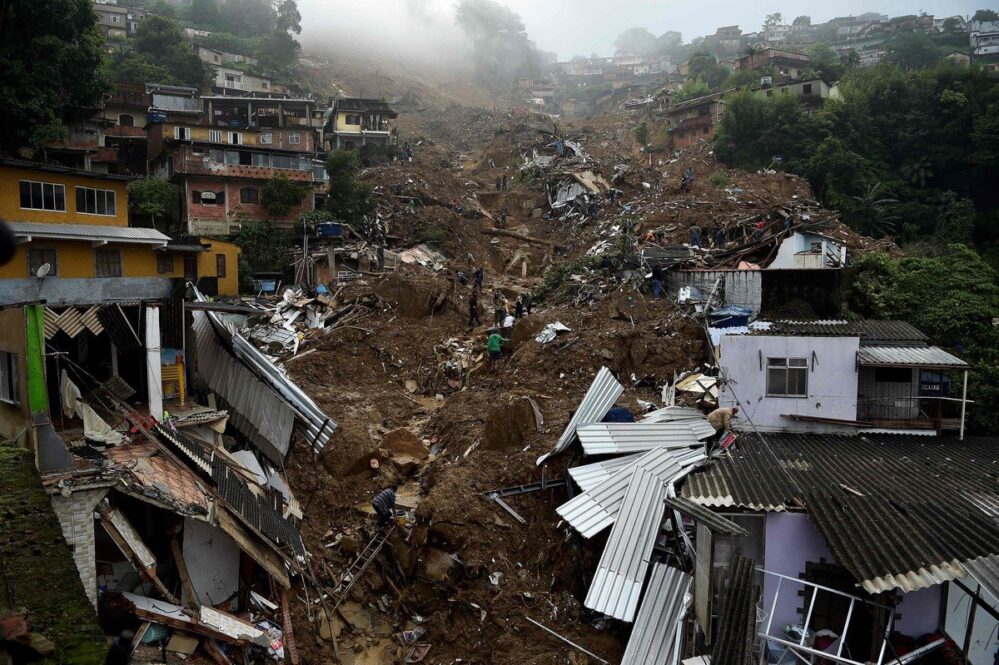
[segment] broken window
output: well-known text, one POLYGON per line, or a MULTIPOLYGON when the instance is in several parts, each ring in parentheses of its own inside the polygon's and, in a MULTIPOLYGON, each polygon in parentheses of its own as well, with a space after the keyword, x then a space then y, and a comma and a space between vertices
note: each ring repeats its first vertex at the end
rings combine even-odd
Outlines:
POLYGON ((5 351, 0 351, 0 401, 16 405, 19 403, 18 358, 17 354, 5 351))
POLYGON ((779 397, 807 397, 808 362, 806 358, 767 358, 767 395, 779 397))

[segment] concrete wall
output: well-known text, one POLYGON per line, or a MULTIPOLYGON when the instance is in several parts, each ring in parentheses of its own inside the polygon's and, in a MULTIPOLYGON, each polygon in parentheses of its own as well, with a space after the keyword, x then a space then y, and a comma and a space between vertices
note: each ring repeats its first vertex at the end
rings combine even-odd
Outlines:
MULTIPOLYGON (((996 654, 999 649, 999 623, 980 608, 975 611, 971 643, 968 655, 971 665, 995 665, 996 654)), ((945 633, 955 641, 959 649, 963 650, 970 611, 973 602, 969 596, 953 583, 946 583, 945 633)), ((999 606, 999 601, 982 588, 981 595, 993 607, 999 606)), ((966 577, 963 581, 973 589, 977 589, 977 583, 966 577)))
POLYGON ((712 271, 678 270, 667 273, 667 281, 670 297, 675 299, 680 286, 694 286, 700 290, 705 297, 709 296, 717 280, 721 280, 720 286, 723 304, 746 306, 758 314, 762 305, 762 271, 754 270, 726 270, 712 271))
POLYGON ((217 295, 231 296, 238 295, 239 283, 239 276, 238 272, 240 248, 233 243, 205 238, 200 238, 201 242, 209 246, 209 251, 198 255, 198 276, 217 276, 217 295), (218 276, 218 255, 225 256, 225 276, 218 276))
POLYGON ((735 420, 735 426, 740 429, 749 428, 747 417, 761 430, 818 431, 853 430, 845 427, 796 421, 781 417, 783 413, 853 421, 857 415, 857 385, 856 356, 859 345, 859 337, 796 337, 761 335, 726 335, 721 338, 720 363, 728 380, 719 395, 720 406, 736 406, 736 395, 746 413, 735 420), (807 397, 767 397, 767 361, 768 357, 807 358, 808 370, 807 397))
POLYGON ((202 604, 216 606, 232 596, 238 589, 240 566, 240 548, 232 538, 216 527, 197 520, 186 518, 184 523, 183 546, 183 554, 193 586, 202 604))
POLYGON ((123 227, 128 226, 127 181, 59 173, 45 172, 32 169, 6 166, 0 166, 0 219, 19 222, 102 225, 119 226, 123 227), (20 207, 20 180, 48 183, 64 185, 66 210, 62 211, 24 209, 20 207), (116 214, 112 216, 76 213, 76 186, 97 189, 115 191, 116 214))
POLYGON ((941 604, 943 600, 943 585, 938 585, 904 594, 896 608, 896 619, 895 628, 904 634, 917 638, 928 633, 937 631, 940 627, 941 604))
POLYGON ((165 277, 122 277, 116 278, 45 278, 40 289, 37 278, 6 279, 0 282, 0 304, 7 302, 22 302, 30 300, 43 299, 49 307, 80 305, 104 304, 115 301, 134 301, 167 298, 170 294, 173 281, 165 277))
POLYGON ((94 519, 94 509, 106 494, 108 489, 101 489, 76 491, 69 496, 56 495, 52 497, 52 506, 59 520, 65 539, 72 549, 74 558, 86 593, 92 604, 96 606, 97 602, 94 519))
POLYGON ((16 441, 19 445, 26 446, 28 442, 28 433, 25 428, 29 421, 26 352, 26 334, 24 313, 22 308, 0 310, 0 351, 6 351, 17 355, 18 371, 18 404, 0 400, 0 438, 16 441))
POLYGON ((843 259, 843 246, 833 242, 826 238, 817 234, 795 232, 781 243, 774 261, 769 265, 767 269, 805 269, 826 268, 829 257, 837 257, 843 259), (811 248, 814 243, 818 243, 821 249, 820 253, 810 253, 811 248))
MULTIPOLYGON (((823 536, 818 532, 803 513, 767 513, 766 518, 766 533, 765 570, 797 578, 804 574, 806 561, 818 562, 823 559, 830 563, 836 563, 823 536)), ((788 624, 800 624, 804 619, 798 612, 802 605, 802 598, 796 593, 805 587, 785 580, 781 586, 779 601, 773 612, 771 634, 779 634, 782 627, 788 624)), ((779 579, 771 575, 765 575, 762 608, 769 613, 773 605, 779 579)))

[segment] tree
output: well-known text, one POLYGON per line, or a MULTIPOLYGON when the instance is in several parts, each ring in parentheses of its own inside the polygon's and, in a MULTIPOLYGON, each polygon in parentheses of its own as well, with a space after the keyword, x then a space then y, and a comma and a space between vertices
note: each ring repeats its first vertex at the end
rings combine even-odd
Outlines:
POLYGON ((883 197, 884 183, 877 183, 868 186, 861 196, 853 195, 854 204, 849 212, 849 225, 865 235, 873 237, 880 237, 891 233, 895 230, 892 221, 891 205, 898 203, 898 199, 883 197))
POLYGON ((934 66, 942 59, 939 51, 929 36, 924 33, 910 32, 904 32, 896 35, 889 41, 886 52, 887 61, 907 70, 930 67, 934 66))
POLYGON ((231 236, 231 240, 242 249, 239 260, 240 288, 245 291, 251 290, 252 274, 262 272, 276 272, 283 273, 288 269, 293 241, 291 233, 286 230, 275 227, 272 223, 258 220, 250 220, 241 215, 237 215, 238 230, 231 236))
POLYGON ((357 178, 359 163, 357 152, 352 150, 336 150, 328 153, 325 166, 329 179, 328 195, 325 208, 338 219, 360 231, 363 224, 364 217, 374 211, 374 203, 372 199, 372 187, 366 183, 360 182, 357 178))
POLYGON ((306 195, 305 188, 299 183, 291 181, 287 176, 281 175, 270 178, 261 188, 260 204, 272 218, 283 217, 301 204, 306 195))
POLYGON ((0 152, 11 154, 21 147, 37 148, 45 143, 62 139, 66 135, 61 121, 77 109, 98 106, 104 93, 110 90, 109 81, 101 69, 103 42, 90 0, 3 0, 0 4, 0 131, 0 152))
POLYGON ((683 44, 682 34, 677 31, 667 31, 657 38, 657 45, 656 52, 661 55, 673 55, 679 51, 683 44))
POLYGON ((999 21, 999 13, 991 9, 978 9, 975 13, 972 18, 973 21, 986 22, 990 22, 999 21))
POLYGON ((224 31, 243 36, 256 36, 269 34, 275 28, 276 16, 276 11, 270 0, 226 0, 221 8, 220 26, 224 31))
POLYGON ((956 33, 960 31, 960 21, 955 17, 950 17, 945 19, 942 25, 943 31, 949 33, 956 33))
POLYGON ((126 50, 123 59, 118 60, 120 67, 115 70, 120 78, 126 70, 130 72, 128 58, 133 56, 141 59, 137 66, 142 69, 158 66, 169 75, 169 80, 164 80, 159 82, 200 86, 209 83, 209 70, 183 39, 182 35, 174 20, 161 16, 151 16, 139 23, 134 40, 134 50, 126 50))
POLYGON ((650 55, 656 52, 658 45, 656 37, 645 28, 635 27, 626 30, 619 35, 614 43, 615 49, 619 51, 640 55, 650 55))
POLYGON ((256 56, 261 67, 270 72, 281 75, 286 74, 296 65, 301 45, 287 32, 275 29, 261 41, 256 51, 256 56))
POLYGON ((825 80, 830 82, 838 80, 844 72, 846 67, 842 59, 836 51, 826 44, 818 42, 809 46, 806 50, 807 55, 810 57, 809 68, 814 74, 825 80))
POLYGON ((171 212, 178 201, 179 191, 177 186, 165 180, 154 178, 144 178, 128 183, 128 197, 129 209, 132 213, 150 218, 153 228, 156 228, 156 219, 161 219, 171 212))
POLYGON ((792 25, 798 27, 807 27, 811 26, 811 17, 806 15, 802 15, 797 17, 793 20, 792 25))
POLYGON ((698 78, 705 82, 709 88, 714 89, 720 86, 725 82, 729 75, 729 70, 718 62, 714 55, 705 51, 702 51, 691 56, 688 62, 688 73, 691 78, 698 78))
POLYGON ((220 14, 217 0, 192 0, 191 4, 186 11, 187 20, 196 25, 206 27, 216 27, 220 19, 220 14))
POLYGON ((782 24, 783 22, 782 14, 779 12, 774 12, 776 13, 769 14, 765 17, 764 28, 768 28, 777 26, 782 24))
POLYGON ((461 28, 472 42, 477 73, 483 81, 494 84, 505 84, 517 74, 540 70, 540 62, 536 47, 528 38, 521 17, 495 0, 459 0, 455 15, 456 24, 461 28))
POLYGON ((283 0, 278 6, 277 13, 277 17, 275 29, 287 33, 301 34, 302 29, 301 24, 302 18, 297 6, 296 0, 283 0))
POLYGON ((643 122, 634 128, 634 134, 636 141, 643 147, 648 144, 650 135, 647 123, 643 122))

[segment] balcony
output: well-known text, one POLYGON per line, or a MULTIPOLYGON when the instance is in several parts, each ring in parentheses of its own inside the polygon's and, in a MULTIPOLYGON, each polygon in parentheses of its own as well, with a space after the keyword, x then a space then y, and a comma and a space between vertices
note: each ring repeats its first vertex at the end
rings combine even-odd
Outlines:
POLYGON ((858 399, 858 421, 872 427, 891 429, 961 430, 961 410, 962 402, 961 398, 917 396, 886 396, 884 397, 866 397, 858 399))

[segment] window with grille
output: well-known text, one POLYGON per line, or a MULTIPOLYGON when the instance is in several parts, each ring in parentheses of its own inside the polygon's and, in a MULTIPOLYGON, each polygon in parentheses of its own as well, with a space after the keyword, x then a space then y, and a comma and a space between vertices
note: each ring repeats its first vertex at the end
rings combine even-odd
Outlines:
POLYGON ((61 211, 66 211, 64 184, 57 184, 23 180, 19 182, 20 196, 20 207, 26 209, 61 211))
POLYGON ((157 274, 172 274, 174 271, 174 258, 173 254, 161 253, 157 255, 157 274))
POLYGON ((47 248, 28 248, 28 277, 35 277, 41 266, 47 263, 50 267, 48 274, 50 276, 54 276, 58 274, 57 258, 57 253, 55 249, 47 248))
POLYGON ((300 133, 294 132, 289 134, 289 143, 295 145, 300 144, 301 140, 300 133))
POLYGON ((225 255, 221 254, 217 254, 216 259, 217 277, 222 278, 226 277, 226 259, 225 255))
POLYGON ((215 143, 222 143, 222 135, 221 130, 209 130, 209 141, 215 143))
POLYGON ((259 191, 253 188, 242 188, 240 191, 240 202, 246 204, 257 204, 259 200, 259 191))
POLYGON ((779 397, 807 397, 808 362, 806 358, 767 358, 767 395, 779 397))
POLYGON ((18 358, 17 354, 5 351, 0 351, 0 401, 6 402, 15 405, 20 403, 18 372, 18 358))
POLYGON ((96 277, 120 277, 122 273, 122 256, 120 251, 107 249, 98 249, 95 251, 96 257, 96 277))
POLYGON ((76 209, 78 213, 97 215, 112 216, 116 216, 116 198, 115 191, 80 187, 75 187, 76 199, 76 209))

